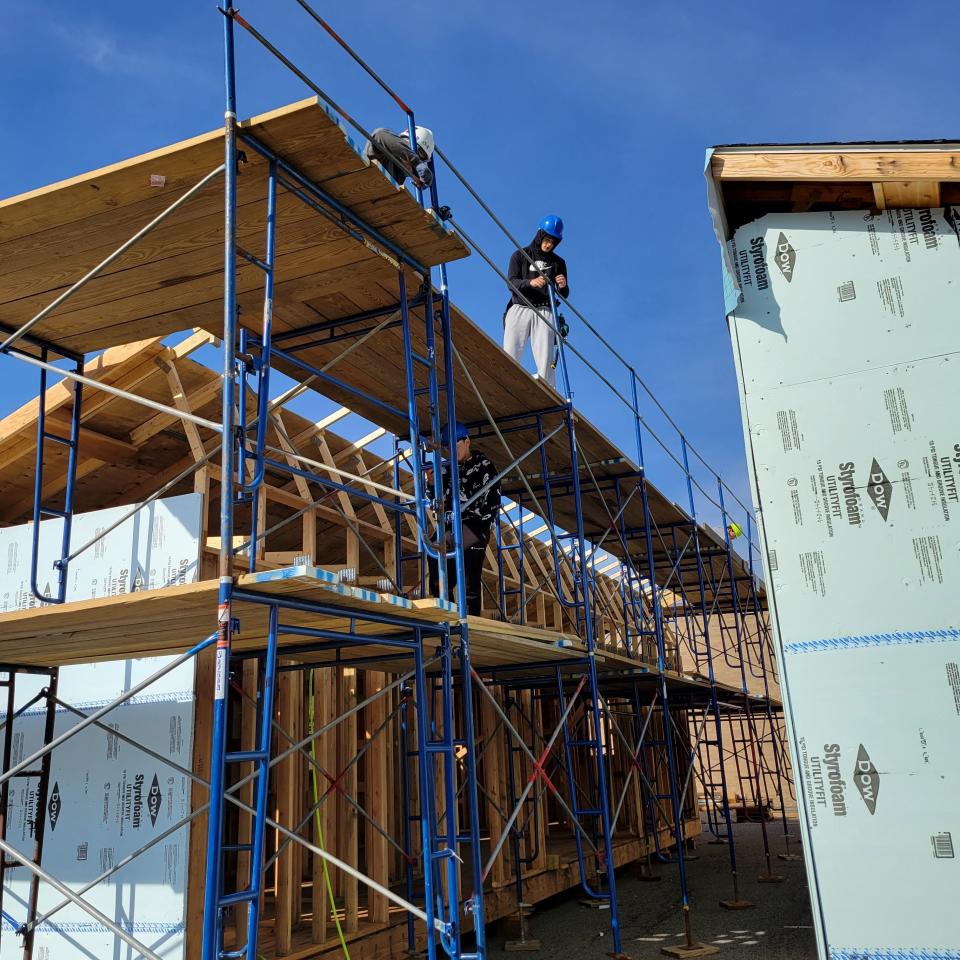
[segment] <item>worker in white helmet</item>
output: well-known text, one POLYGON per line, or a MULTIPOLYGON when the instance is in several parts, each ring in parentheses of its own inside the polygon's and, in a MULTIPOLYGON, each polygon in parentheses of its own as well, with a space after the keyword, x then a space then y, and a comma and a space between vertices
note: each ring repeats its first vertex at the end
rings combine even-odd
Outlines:
POLYGON ((415 131, 417 151, 411 149, 407 131, 396 133, 384 128, 378 128, 373 131, 364 151, 366 157, 371 160, 377 160, 391 177, 402 185, 408 175, 419 188, 429 187, 433 179, 429 164, 434 152, 434 137, 432 131, 426 127, 416 126, 415 131))

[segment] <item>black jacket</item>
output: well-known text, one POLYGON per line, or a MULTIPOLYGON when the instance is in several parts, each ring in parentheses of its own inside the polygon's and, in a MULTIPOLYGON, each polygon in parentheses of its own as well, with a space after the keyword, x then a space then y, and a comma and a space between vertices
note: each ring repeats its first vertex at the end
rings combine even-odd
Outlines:
MULTIPOLYGON (((499 481, 493 484, 467 508, 461 512, 461 520, 465 526, 469 526, 480 542, 478 546, 485 548, 491 529, 501 505, 501 485, 499 481)), ((458 472, 460 491, 460 501, 463 505, 487 485, 497 474, 496 468, 486 456, 478 451, 472 451, 466 459, 459 464, 458 472)), ((444 509, 450 510, 451 498, 450 475, 449 468, 444 469, 444 509)))
MULTIPOLYGON (((511 257, 508 270, 508 280, 523 294, 523 299, 511 288, 511 296, 508 307, 512 304, 526 306, 524 298, 536 307, 549 305, 549 296, 546 286, 538 289, 530 286, 530 282, 542 273, 552 282, 558 275, 567 278, 567 268, 565 260, 556 254, 556 248, 548 254, 541 250, 540 244, 545 235, 540 229, 534 239, 524 250, 533 262, 532 265, 520 251, 515 251, 511 257)), ((569 296, 569 285, 556 288, 564 297, 569 296)))

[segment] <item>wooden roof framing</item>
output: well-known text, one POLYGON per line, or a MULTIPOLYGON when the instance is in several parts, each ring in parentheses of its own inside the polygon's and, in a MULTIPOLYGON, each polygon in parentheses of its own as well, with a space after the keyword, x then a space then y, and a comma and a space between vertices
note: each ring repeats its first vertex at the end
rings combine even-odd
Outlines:
MULTIPOLYGON (((78 460, 78 510, 83 511, 137 502, 202 458, 220 438, 217 434, 168 414, 159 414, 135 401, 90 389, 85 396, 78 460)), ((130 634, 136 632, 139 656, 182 641, 162 637, 168 625, 188 646, 199 638, 209 599, 202 586, 190 586, 126 607, 117 599, 118 610, 70 604, 71 611, 0 614, 0 639, 6 659, 15 661, 26 652, 31 629, 42 632, 48 658, 107 658, 128 647, 130 634), (135 631, 126 614, 135 610, 135 631)), ((174 390, 182 390, 181 405, 186 412, 214 416, 220 401, 220 378, 215 372, 189 358, 192 352, 213 338, 199 330, 179 344, 167 347, 157 338, 107 350, 92 366, 90 376, 169 404, 174 390)), ((0 422, 0 525, 28 520, 32 505, 38 402, 36 398, 0 422)), ((392 466, 365 450, 367 438, 350 442, 329 428, 345 414, 342 410, 315 423, 288 410, 282 412, 283 435, 271 430, 267 441, 276 445, 289 437, 292 452, 306 452, 377 482, 391 484, 392 466)), ((328 572, 347 556, 343 540, 351 533, 386 548, 395 534, 383 507, 345 494, 338 499, 343 511, 331 506, 316 507, 316 559, 328 572)), ((373 575, 349 578, 360 586, 323 580, 324 571, 298 578, 285 577, 280 589, 268 576, 252 588, 285 592, 292 586, 323 602, 352 602, 394 612, 422 614, 422 602, 406 603, 361 586, 379 580, 368 561, 358 569, 373 575)), ((565 615, 554 618, 561 632, 546 630, 546 611, 537 628, 474 622, 479 635, 508 636, 561 646, 566 652, 547 655, 568 658, 583 652, 565 615)), ((267 483, 267 523, 276 523, 319 495, 301 478, 271 473, 267 483)), ((606 603, 601 646, 626 653, 626 629, 615 608, 616 581, 601 575, 597 578, 606 603)), ((261 570, 287 566, 303 551, 300 527, 293 525, 270 539, 273 549, 257 563, 261 570)), ((524 534, 527 585, 532 589, 553 566, 548 544, 524 534)), ((62 494, 67 472, 63 446, 52 444, 45 446, 45 490, 48 498, 62 494)), ((64 419, 69 407, 70 390, 61 382, 47 390, 47 417, 64 419)), ((246 640, 259 643, 262 624, 252 613, 254 626, 244 624, 246 640)), ((194 489, 194 477, 188 476, 168 492, 171 496, 194 489)), ((520 573, 508 552, 508 585, 519 586, 520 573)), ((477 663, 495 662, 496 645, 488 644, 477 663)), ((487 581, 495 580, 497 565, 491 548, 487 581)), ((519 543, 518 535, 505 524, 504 542, 519 543)), ((556 602, 552 586, 543 593, 546 603, 556 602)), ((440 606, 439 613, 446 620, 450 611, 440 606)), ((564 570, 567 587, 572 575, 564 570)), ((341 629, 347 621, 334 619, 341 629)), ((408 550, 414 544, 408 532, 408 550)))
POLYGON ((796 212, 833 209, 879 209, 909 207, 935 207, 960 203, 960 143, 944 142, 862 143, 717 146, 712 153, 708 170, 719 187, 730 233, 739 226, 770 212, 796 212))

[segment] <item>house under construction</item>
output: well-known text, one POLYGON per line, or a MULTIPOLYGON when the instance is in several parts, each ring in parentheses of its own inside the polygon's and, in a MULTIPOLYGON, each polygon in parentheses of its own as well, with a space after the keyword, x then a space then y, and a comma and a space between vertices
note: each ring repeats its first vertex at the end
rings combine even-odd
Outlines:
MULTIPOLYGON (((24 531, 25 589, 8 593, 0 622, 0 661, 6 671, 0 837, 3 888, 0 956, 59 957, 90 930, 147 958, 370 956, 486 956, 486 925, 515 917, 517 949, 536 946, 528 922, 534 903, 579 884, 621 954, 616 868, 676 863, 686 938, 674 955, 701 955, 688 895, 687 849, 705 828, 730 850, 730 907, 740 907, 735 819, 762 822, 768 880, 777 855, 792 856, 786 818, 793 802, 753 516, 675 427, 630 364, 610 349, 603 370, 561 339, 557 392, 527 373, 452 303, 445 264, 472 254, 497 267, 437 193, 445 175, 457 178, 488 209, 440 149, 430 191, 406 190, 361 153, 366 132, 235 9, 225 11, 226 111, 225 128, 0 203, 2 353, 38 370, 38 397, 0 422, 0 523, 24 531), (45 852, 74 802, 56 765, 86 735, 120 756, 142 752, 162 774, 106 785, 103 810, 119 796, 115 822, 137 826, 97 861, 78 847, 69 876, 58 875, 45 852), (482 616, 466 616, 459 501, 440 511, 445 425, 460 421, 500 468, 504 500, 484 562, 482 616), (110 533, 179 497, 196 504, 195 558, 161 574, 122 572, 80 597, 76 570, 93 570, 110 533), (241 30, 296 72, 315 96, 251 119, 237 120, 234 43, 241 30), (124 728, 133 706, 185 665, 191 668, 190 736, 172 753, 124 728), (62 667, 147 660, 151 671, 102 704, 71 705, 57 690, 62 667), (182 913, 148 923, 150 894, 135 903, 125 877, 159 848, 181 894, 182 913), (636 444, 624 452, 572 405, 574 359, 611 392, 611 420, 628 425, 636 444), (662 492, 645 468, 652 448, 688 496, 682 507, 662 492), (312 391, 335 405, 323 419, 303 416, 302 401, 312 391), (427 595, 427 558, 439 559, 441 598, 427 595), (27 750, 16 731, 34 714, 40 740, 27 750), (79 518, 103 510, 112 518, 83 536, 79 518), (17 833, 13 797, 24 783, 27 811, 17 833), (95 896, 103 887, 119 891, 113 914, 95 896), (453 590, 444 583, 448 555, 459 573, 453 590), (666 419, 667 431, 651 431, 649 411, 666 419), (183 838, 175 868, 169 839, 183 838)), ((583 338, 599 335, 573 306, 555 299, 583 338)), ((389 90, 413 131, 414 113, 389 90)))

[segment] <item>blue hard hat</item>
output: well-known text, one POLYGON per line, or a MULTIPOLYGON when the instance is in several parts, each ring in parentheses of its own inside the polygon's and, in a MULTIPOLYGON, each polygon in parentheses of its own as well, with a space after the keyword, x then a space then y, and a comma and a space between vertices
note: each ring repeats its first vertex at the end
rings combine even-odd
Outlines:
POLYGON ((553 215, 549 215, 540 220, 539 229, 549 236, 558 241, 562 240, 563 234, 563 221, 559 216, 553 215))
MULTIPOLYGON (((460 422, 456 422, 454 425, 454 436, 456 441, 464 440, 469 438, 469 432, 466 426, 460 422)), ((447 433, 446 428, 444 428, 444 433, 447 433)))

